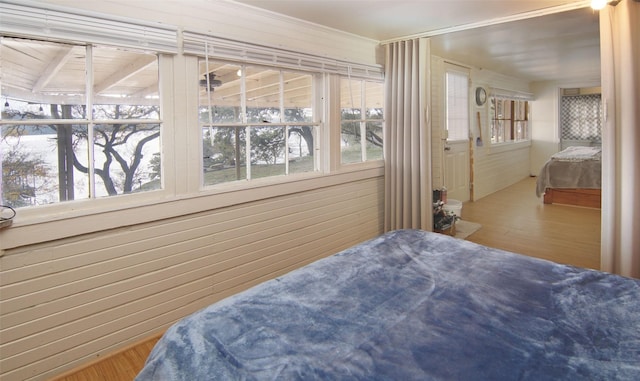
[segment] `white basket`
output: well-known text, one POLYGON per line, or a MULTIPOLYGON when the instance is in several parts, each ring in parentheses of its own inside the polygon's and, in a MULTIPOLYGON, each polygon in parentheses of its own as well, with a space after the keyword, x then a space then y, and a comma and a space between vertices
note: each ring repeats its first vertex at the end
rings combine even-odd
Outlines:
POLYGON ((462 214, 462 202, 458 200, 453 199, 449 199, 446 201, 448 202, 443 205, 443 211, 448 215, 455 215, 460 218, 461 218, 462 214))

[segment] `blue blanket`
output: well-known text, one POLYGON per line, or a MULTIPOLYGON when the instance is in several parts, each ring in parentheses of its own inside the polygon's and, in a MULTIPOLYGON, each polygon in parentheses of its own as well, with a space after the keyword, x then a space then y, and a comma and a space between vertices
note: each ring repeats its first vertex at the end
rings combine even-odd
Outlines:
POLYGON ((216 303, 180 321, 169 329, 153 350, 137 380, 562 380, 640 380, 640 281, 595 271, 567 266, 493 249, 447 236, 422 231, 402 230, 388 233, 216 303))

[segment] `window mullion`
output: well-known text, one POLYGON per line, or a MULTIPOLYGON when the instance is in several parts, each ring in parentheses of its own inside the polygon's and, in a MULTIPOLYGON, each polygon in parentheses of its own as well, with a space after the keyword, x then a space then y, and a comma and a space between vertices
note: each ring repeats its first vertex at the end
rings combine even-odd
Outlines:
MULTIPOLYGON (((248 122, 247 113, 247 97, 246 76, 246 72, 245 65, 242 65, 241 68, 241 97, 240 101, 241 105, 241 122, 245 124, 249 123, 248 122)), ((251 127, 247 125, 245 127, 245 153, 246 181, 251 179, 251 127)))
POLYGON ((361 103, 360 101, 361 117, 360 126, 361 142, 362 162, 367 162, 367 156, 366 127, 366 103, 365 96, 366 98, 365 85, 365 81, 360 81, 360 97, 361 103))
MULTIPOLYGON (((286 118, 285 115, 285 111, 284 80, 284 74, 282 70, 280 70, 279 75, 279 91, 280 113, 280 123, 285 122, 286 118)), ((290 171, 289 164, 289 144, 288 140, 289 128, 288 126, 284 126, 284 138, 285 146, 284 150, 285 170, 285 175, 289 175, 290 171)))
POLYGON ((95 175, 95 164, 94 141, 94 128, 95 124, 93 120, 93 87, 94 83, 93 66, 93 45, 87 45, 86 50, 86 55, 85 59, 86 63, 86 111, 88 123, 87 128, 88 129, 87 133, 88 165, 89 189, 89 198, 96 198, 95 175))
POLYGON ((251 171, 251 142, 250 144, 251 138, 251 127, 246 125, 245 130, 245 154, 246 176, 246 180, 251 180, 252 176, 251 171))

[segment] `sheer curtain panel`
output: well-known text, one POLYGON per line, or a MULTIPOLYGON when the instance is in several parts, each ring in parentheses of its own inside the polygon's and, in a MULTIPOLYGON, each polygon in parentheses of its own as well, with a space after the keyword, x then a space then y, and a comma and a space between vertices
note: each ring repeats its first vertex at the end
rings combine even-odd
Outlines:
POLYGON ((429 100, 430 82, 429 77, 430 43, 428 39, 422 38, 391 43, 386 46, 385 111, 385 135, 384 139, 385 167, 385 231, 400 229, 415 229, 432 230, 433 221, 431 179, 429 100))

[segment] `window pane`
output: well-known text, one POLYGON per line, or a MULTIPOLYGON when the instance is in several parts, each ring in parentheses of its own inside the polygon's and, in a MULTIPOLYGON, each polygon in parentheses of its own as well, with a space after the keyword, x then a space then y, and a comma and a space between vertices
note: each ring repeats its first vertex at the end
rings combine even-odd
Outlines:
POLYGON ((89 194, 87 174, 78 167, 74 167, 72 162, 74 158, 87 158, 87 143, 77 138, 86 134, 86 126, 57 125, 30 125, 8 126, 4 125, 2 129, 2 139, 0 143, 0 154, 2 162, 2 203, 16 208, 54 203, 62 201, 87 198, 89 194), (59 170, 59 168, 68 168, 68 170, 59 170))
POLYGON ((341 120, 341 162, 345 164, 363 162, 363 157, 360 124, 362 117, 362 104, 361 100, 362 92, 362 81, 345 78, 341 78, 340 84, 341 120))
POLYGON ((504 142, 504 121, 502 120, 493 119, 491 122, 491 142, 493 143, 497 143, 504 142))
POLYGON ((384 87, 383 83, 366 81, 358 79, 341 78, 340 86, 341 96, 341 162, 344 164, 357 163, 365 161, 382 159, 382 149, 383 135, 382 131, 383 121, 383 107, 384 99, 383 95, 384 87))
POLYGON ((94 119, 159 119, 158 66, 156 55, 139 52, 100 47, 92 48, 94 73, 93 115, 94 119))
POLYGON ((468 80, 468 75, 454 72, 446 72, 446 118, 447 140, 451 141, 460 140, 467 140, 469 135, 469 119, 468 80))
POLYGON ((525 121, 516 121, 515 124, 515 132, 514 130, 515 136, 515 140, 525 140, 527 137, 527 122, 525 121))
POLYGON ((316 170, 314 158, 315 146, 316 127, 308 126, 300 126, 296 127, 289 127, 288 145, 289 161, 289 173, 298 173, 311 172, 316 170))
POLYGON ((314 118, 313 113, 313 97, 312 76, 308 74, 295 73, 289 72, 283 72, 283 87, 284 109, 285 113, 284 118, 284 122, 313 122, 314 118))
POLYGON ((247 67, 245 71, 246 75, 247 122, 251 123, 260 122, 277 123, 283 121, 280 112, 280 71, 269 69, 251 67, 247 67))
POLYGON ((577 140, 590 141, 598 145, 601 141, 602 117, 602 103, 600 94, 587 94, 589 95, 567 96, 561 97, 561 138, 564 140, 577 140))
POLYGON ((207 124, 211 118, 212 123, 237 123, 242 121, 241 96, 241 75, 242 69, 241 65, 223 63, 209 60, 208 62, 204 59, 200 59, 199 64, 199 71, 201 75, 199 79, 200 121, 207 124), (211 112, 209 115, 209 104, 211 107, 211 112))
POLYGON ((341 108, 344 112, 359 113, 362 107, 362 103, 361 99, 362 93, 362 81, 358 80, 345 78, 341 78, 340 85, 341 108))
POLYGON ((341 141, 342 163, 348 164, 349 163, 355 163, 362 162, 362 147, 360 129, 360 122, 352 121, 343 121, 341 125, 342 125, 341 141))
POLYGON ((161 172, 158 166, 160 155, 160 124, 105 124, 95 126, 94 137, 94 156, 96 180, 96 197, 157 189, 161 188, 160 176, 161 172))
POLYGON ((267 126, 263 127, 251 127, 251 178, 257 178, 281 175, 285 175, 285 128, 282 126, 267 126))
POLYGON ((367 140, 367 160, 379 160, 383 159, 383 146, 382 142, 383 134, 383 122, 368 122, 366 128, 367 140))
POLYGON ((383 119, 384 95, 384 87, 383 83, 365 82, 366 115, 366 119, 383 119))
POLYGON ((203 146, 204 158, 203 162, 204 178, 204 185, 210 185, 245 179, 246 179, 246 157, 245 153, 246 141, 246 133, 244 127, 214 127, 214 128, 203 128, 203 146))
POLYGON ((3 106, 2 119, 75 119, 86 118, 80 107, 70 107, 74 105, 81 105, 86 103, 86 74, 86 48, 82 46, 76 46, 51 42, 9 38, 2 38, 0 46, 0 73, 2 73, 2 86, 3 106), (68 105, 70 108, 62 109, 59 105, 68 105))

